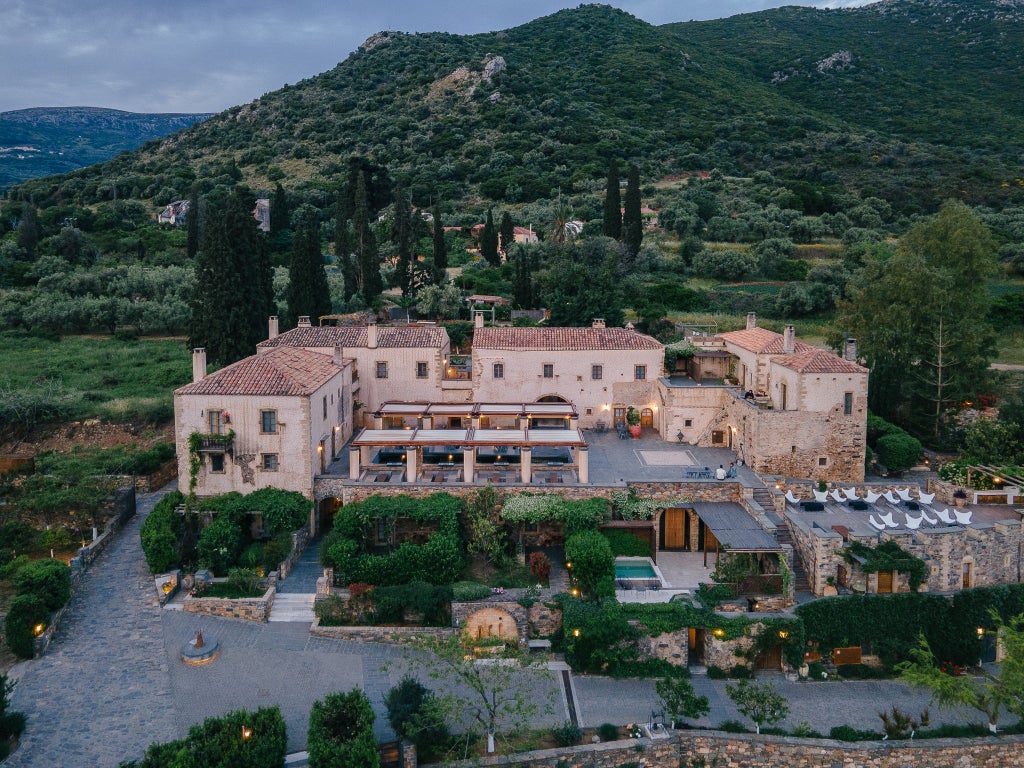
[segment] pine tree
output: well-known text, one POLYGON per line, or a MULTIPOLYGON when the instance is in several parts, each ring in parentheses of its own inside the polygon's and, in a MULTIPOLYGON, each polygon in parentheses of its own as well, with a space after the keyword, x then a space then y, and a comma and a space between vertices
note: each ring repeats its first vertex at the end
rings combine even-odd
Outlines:
POLYGON ((291 262, 289 267, 288 308, 288 324, 292 326, 297 325, 299 316, 307 315, 315 325, 320 317, 331 312, 330 295, 323 264, 318 225, 315 212, 312 208, 303 208, 296 231, 291 262))
POLYGON ((412 263, 413 237, 413 214, 410 200, 401 183, 398 183, 395 190, 394 209, 394 223, 392 231, 392 240, 397 247, 398 252, 395 273, 395 282, 400 289, 403 297, 409 297, 412 291, 413 275, 412 263))
POLYGON ((270 202, 270 232, 275 233, 291 228, 289 204, 286 193, 280 182, 278 182, 270 202))
POLYGON ((370 226, 370 213, 368 208, 367 191, 364 177, 361 173, 357 179, 353 221, 354 239, 353 246, 356 257, 358 287, 367 305, 372 305, 379 297, 383 289, 382 279, 380 275, 378 253, 375 236, 370 226))
POLYGON ((443 284, 447 282, 447 249, 445 241, 443 224, 439 204, 435 204, 432 209, 433 221, 432 246, 433 272, 433 282, 437 284, 443 284))
POLYGON ((256 234, 256 223, 251 214, 251 205, 246 205, 244 192, 218 192, 200 206, 202 221, 199 250, 195 265, 196 284, 191 303, 192 312, 189 327, 189 344, 193 347, 205 347, 209 361, 220 366, 227 365, 253 353, 255 344, 263 337, 263 326, 254 326, 253 317, 260 308, 251 307, 255 296, 258 303, 267 296, 266 287, 256 283, 262 270, 258 264, 260 246, 256 234))
POLYGON ((602 231, 604 235, 619 240, 622 236, 622 216, 618 166, 615 157, 610 159, 603 210, 602 231))
POLYGON ((515 231, 513 222, 510 214, 507 211, 503 213, 499 229, 500 239, 499 237, 500 250, 506 261, 509 259, 509 252, 515 241, 515 231))
POLYGON ((628 172, 622 224, 622 239, 627 249, 629 258, 635 257, 639 250, 643 238, 639 170, 636 165, 631 165, 628 172))
POLYGON ((494 223, 491 209, 488 209, 486 221, 480 239, 480 252, 483 259, 491 266, 500 266, 500 261, 498 250, 498 238, 494 223))
POLYGON ((189 260, 193 260, 196 256, 199 249, 200 227, 200 204, 197 186, 193 186, 190 197, 188 211, 186 216, 187 232, 187 255, 189 260))

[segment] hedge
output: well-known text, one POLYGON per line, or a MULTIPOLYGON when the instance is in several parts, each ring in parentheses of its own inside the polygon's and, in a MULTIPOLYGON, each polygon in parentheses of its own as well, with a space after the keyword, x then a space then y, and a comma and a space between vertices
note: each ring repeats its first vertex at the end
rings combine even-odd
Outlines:
POLYGON ((609 543, 614 557, 650 557, 652 553, 649 543, 638 538, 628 531, 620 529, 604 529, 599 532, 609 543))
POLYGON ((59 610, 68 602, 71 592, 71 579, 69 566, 62 561, 51 559, 45 559, 29 563, 13 575, 12 580, 17 595, 33 595, 39 598, 48 611, 53 612, 59 610))
POLYGON ((534 494, 524 493, 505 497, 500 515, 504 521, 518 523, 538 523, 546 521, 554 521, 563 523, 563 532, 566 538, 578 532, 596 529, 599 523, 609 516, 609 504, 607 500, 600 498, 573 501, 554 494, 534 494))
POLYGON ((211 570, 218 576, 225 576, 229 569, 236 564, 241 553, 244 541, 241 525, 229 515, 215 517, 213 521, 201 531, 197 547, 198 560, 200 565, 211 570))
POLYGON ((571 565, 571 574, 576 584, 586 596, 607 596, 614 593, 614 578, 615 572, 614 557, 608 541, 605 537, 596 531, 583 531, 570 536, 566 542, 565 551, 566 562, 571 565))
POLYGON ((156 574, 168 571, 176 567, 180 562, 180 544, 184 529, 183 517, 175 511, 178 506, 184 503, 184 495, 176 491, 166 495, 158 502, 142 524, 140 534, 142 547, 150 572, 156 574))
POLYGON ((23 594, 14 598, 9 607, 4 622, 4 629, 7 645, 14 654, 21 658, 32 658, 34 654, 33 639, 35 635, 35 627, 41 624, 45 626, 49 622, 50 613, 41 599, 35 595, 23 594))
POLYGON ((151 745, 141 760, 120 763, 120 768, 204 768, 211 765, 220 768, 280 768, 285 762, 287 743, 286 724, 277 706, 250 712, 244 709, 230 712, 221 717, 208 719, 190 728, 187 738, 176 741, 151 745))
POLYGON ((334 768, 341 765, 347 768, 379 768, 380 755, 373 729, 374 713, 366 695, 362 690, 356 688, 346 693, 330 694, 321 701, 314 702, 310 714, 307 741, 307 749, 310 768, 334 768))

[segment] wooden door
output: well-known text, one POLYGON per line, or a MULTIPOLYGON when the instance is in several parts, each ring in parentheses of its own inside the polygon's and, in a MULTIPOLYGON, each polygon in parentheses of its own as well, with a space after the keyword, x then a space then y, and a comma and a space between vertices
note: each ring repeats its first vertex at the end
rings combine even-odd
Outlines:
POLYGON ((617 427, 625 424, 626 410, 626 406, 615 406, 613 412, 613 424, 617 427))
POLYGON ((755 660, 755 668, 759 670, 778 670, 782 669, 782 648, 781 644, 777 644, 766 652, 758 655, 755 660))
POLYGON ((648 408, 644 408, 641 412, 641 420, 640 424, 641 428, 645 428, 649 429, 654 427, 654 418, 652 409, 648 408))
POLYGON ((694 628, 690 627, 688 631, 688 665, 703 665, 704 661, 705 649, 704 645, 706 628, 694 628))
POLYGON ((962 565, 962 589, 969 589, 973 587, 972 568, 972 562, 964 562, 962 565))
POLYGON ((880 594, 893 592, 893 571, 877 571, 877 582, 878 586, 877 591, 880 594))
POLYGON ((676 508, 665 510, 663 521, 665 534, 664 543, 664 549, 684 549, 686 545, 686 528, 685 524, 686 518, 686 510, 676 508))

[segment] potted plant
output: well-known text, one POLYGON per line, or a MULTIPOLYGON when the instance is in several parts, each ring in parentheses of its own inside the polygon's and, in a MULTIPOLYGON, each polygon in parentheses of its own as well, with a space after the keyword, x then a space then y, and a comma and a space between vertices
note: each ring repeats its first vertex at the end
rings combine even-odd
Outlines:
POLYGON ((641 413, 635 408, 631 406, 627 409, 626 420, 629 432, 634 439, 640 437, 641 433, 640 420, 641 422, 641 413))
POLYGON ((835 585, 835 577, 830 575, 826 579, 826 585, 823 589, 822 594, 824 596, 836 596, 838 593, 837 588, 835 585))
POLYGON ((961 508, 965 506, 967 499, 967 495, 966 491, 962 488, 957 488, 953 494, 953 499, 955 504, 957 508, 961 508))

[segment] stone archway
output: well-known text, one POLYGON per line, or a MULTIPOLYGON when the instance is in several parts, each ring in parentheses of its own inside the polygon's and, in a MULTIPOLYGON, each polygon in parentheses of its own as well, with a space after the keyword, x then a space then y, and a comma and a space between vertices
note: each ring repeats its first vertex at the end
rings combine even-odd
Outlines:
POLYGON ((515 618, 507 611, 501 608, 493 607, 486 607, 478 610, 466 617, 463 630, 467 637, 472 640, 479 640, 493 637, 500 638, 513 642, 518 642, 520 632, 515 618))
POLYGON ((549 394, 540 397, 535 401, 538 403, 553 403, 568 404, 571 402, 559 394, 549 394))

